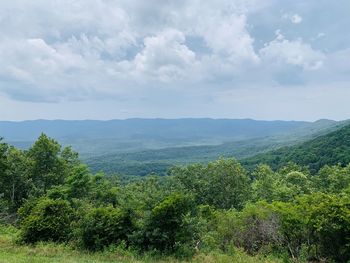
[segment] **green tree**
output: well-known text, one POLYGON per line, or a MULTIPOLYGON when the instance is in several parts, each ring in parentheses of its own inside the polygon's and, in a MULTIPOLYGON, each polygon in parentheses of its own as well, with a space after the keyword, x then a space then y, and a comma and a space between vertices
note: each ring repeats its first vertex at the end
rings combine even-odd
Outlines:
POLYGON ((7 182, 6 178, 7 164, 7 153, 8 145, 2 142, 3 139, 0 136, 0 211, 3 212, 7 210, 8 208, 8 200, 6 200, 6 195, 5 191, 7 188, 6 186, 7 182))
POLYGON ((254 179, 253 183, 252 184, 252 190, 253 200, 257 201, 262 200, 266 200, 267 202, 271 202, 274 200, 276 200, 277 196, 276 190, 279 179, 280 181, 280 176, 272 171, 272 169, 267 165, 259 165, 252 174, 254 179))
POLYGON ((75 164, 77 165, 72 167, 69 176, 66 180, 67 190, 69 199, 70 198, 82 198, 86 197, 91 193, 92 185, 91 176, 87 166, 83 165, 75 164))
POLYGON ((305 196, 298 199, 298 203, 302 210, 307 211, 304 216, 313 238, 312 242, 316 247, 316 255, 318 259, 327 258, 334 260, 337 262, 348 262, 350 258, 350 198, 346 195, 340 196, 320 193, 305 196))
POLYGON ((3 191, 4 198, 9 204, 9 206, 12 211, 16 211, 22 204, 25 198, 27 198, 32 187, 31 180, 27 177, 29 177, 28 170, 28 160, 23 152, 13 147, 9 147, 7 154, 7 169, 1 177, 1 188, 3 191))
POLYGON ((31 172, 33 181, 35 186, 37 190, 45 192, 52 186, 60 184, 63 184, 65 175, 64 166, 62 161, 59 157, 61 147, 55 140, 51 139, 44 134, 41 134, 39 138, 29 150, 28 155, 32 161, 32 168, 31 172))
POLYGON ((208 204, 217 208, 228 209, 232 208, 241 209, 250 198, 251 190, 251 183, 246 171, 235 159, 219 159, 218 161, 210 162, 207 166, 201 165, 193 165, 187 168, 181 168, 173 169, 172 173, 183 185, 185 190, 195 195, 197 205, 198 204, 208 204))
POLYGON ((320 171, 313 178, 313 185, 316 190, 326 193, 340 193, 350 186, 350 164, 345 167, 341 167, 340 165, 332 166, 326 166, 320 169, 320 171))
POLYGON ((68 176, 70 171, 77 165, 79 165, 78 155, 68 147, 61 151, 61 146, 58 142, 44 134, 41 134, 38 139, 34 144, 28 151, 28 156, 30 160, 31 169, 30 173, 36 190, 36 194, 40 195, 44 193, 48 190, 53 186, 62 185, 65 181, 68 176))
POLYGON ((7 168, 7 154, 8 146, 7 144, 2 142, 3 139, 0 136, 0 176, 2 176, 5 172, 7 168))
POLYGON ((285 174, 281 174, 279 175, 279 179, 277 182, 276 191, 277 199, 275 200, 286 201, 291 201, 297 197, 297 196, 305 194, 309 194, 311 191, 311 185, 309 177, 303 173, 299 171, 290 171, 289 173, 285 174))
POLYGON ((310 243, 310 232, 307 226, 306 221, 306 211, 304 208, 288 202, 273 202, 271 206, 273 211, 275 212, 278 217, 279 221, 279 233, 282 235, 281 240, 282 246, 280 247, 287 249, 288 253, 294 260, 300 257, 302 250, 304 245, 310 243))

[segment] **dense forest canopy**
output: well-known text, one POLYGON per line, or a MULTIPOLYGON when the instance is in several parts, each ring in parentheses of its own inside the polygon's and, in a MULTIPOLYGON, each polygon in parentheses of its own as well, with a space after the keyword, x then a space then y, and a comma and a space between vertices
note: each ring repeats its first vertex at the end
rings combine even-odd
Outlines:
POLYGON ((346 126, 333 132, 318 137, 306 142, 294 146, 281 148, 267 153, 262 154, 243 160, 243 165, 252 166, 261 163, 269 164, 272 168, 277 169, 292 161, 302 166, 307 166, 313 174, 326 165, 334 165, 338 164, 345 167, 350 161, 350 125, 346 126))
POLYGON ((275 169, 277 169, 292 161, 303 166, 309 166, 312 173, 316 172, 323 166, 327 164, 331 165, 336 164, 347 165, 350 161, 349 146, 350 136, 350 126, 345 122, 338 126, 325 128, 323 121, 313 125, 312 133, 308 129, 299 129, 297 135, 288 134, 283 136, 259 138, 233 142, 227 142, 221 145, 182 147, 174 147, 163 149, 101 155, 93 156, 84 160, 94 172, 103 171, 107 173, 121 173, 131 175, 146 175, 152 172, 159 174, 165 174, 168 169, 175 165, 179 165, 195 163, 205 163, 216 160, 221 157, 228 158, 235 158, 240 160, 247 169, 252 170, 257 165, 261 163, 266 163, 275 169))
MULTIPOLYGON (((194 164, 186 166, 176 166, 170 169, 167 176, 148 176, 138 180, 124 180, 120 177, 101 173, 93 174, 79 160, 78 154, 69 147, 64 148, 56 141, 43 134, 28 150, 21 150, 2 142, 0 146, 0 203, 2 224, 12 224, 19 229, 17 241, 21 244, 35 244, 39 242, 51 242, 67 244, 76 248, 99 252, 117 245, 135 253, 154 253, 179 257, 191 257, 195 254, 216 251, 228 255, 236 249, 244 250, 249 255, 270 255, 288 261, 324 261, 347 262, 350 258, 350 165, 326 165, 316 172, 291 162, 274 169, 265 164, 260 164, 251 172, 247 170, 235 159, 222 159, 204 164, 194 164)), ((345 140, 348 128, 339 131, 340 137, 345 140)), ((336 135, 330 134, 331 142, 336 135)))

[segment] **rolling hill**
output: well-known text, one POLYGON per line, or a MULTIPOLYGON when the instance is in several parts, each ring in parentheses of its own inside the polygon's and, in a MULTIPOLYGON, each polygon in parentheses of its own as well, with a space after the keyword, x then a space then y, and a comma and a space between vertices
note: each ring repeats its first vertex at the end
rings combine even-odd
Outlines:
MULTIPOLYGON (((64 145, 71 145, 84 157, 100 155, 110 153, 115 153, 137 151, 149 149, 160 149, 170 147, 205 145, 217 145, 227 141, 236 141, 288 133, 297 129, 301 129, 310 124, 307 122, 285 121, 259 121, 247 119, 238 120, 232 119, 128 119, 126 120, 94 121, 95 120, 76 121, 54 120, 43 120, 16 122, 0 122, 0 137, 4 137, 5 141, 21 148, 28 148, 39 135, 42 131, 49 136, 54 138, 64 145)), ((331 124, 333 122, 329 121, 327 123, 331 124)))
MULTIPOLYGON (((172 166, 199 162, 203 163, 223 157, 234 157, 238 159, 243 159, 283 147, 297 144, 338 129, 348 122, 338 122, 330 120, 321 120, 314 122, 280 121, 259 121, 248 119, 237 120, 229 119, 130 119, 126 120, 96 121, 68 121, 58 120, 52 121, 44 120, 17 122, 0 122, 0 137, 4 137, 5 141, 23 149, 28 148, 42 131, 65 145, 72 145, 80 154, 83 161, 87 163, 94 172, 101 171, 109 173, 118 173, 130 175, 145 175, 153 172, 163 174, 172 166)), ((248 164, 254 163, 254 159, 246 159, 248 164)))
POLYGON ((145 175, 152 172, 157 173, 164 174, 168 168, 174 165, 180 165, 199 162, 203 163, 223 157, 234 157, 238 159, 244 159, 249 157, 285 146, 291 146, 311 139, 317 136, 339 129, 344 126, 348 122, 334 122, 325 120, 321 120, 316 122, 305 125, 281 135, 269 136, 238 141, 228 142, 218 145, 210 145, 183 147, 171 147, 162 149, 139 151, 135 152, 106 154, 99 156, 94 156, 83 160, 91 167, 94 172, 101 171, 109 173, 118 173, 136 175, 145 175))
POLYGON ((243 164, 249 167, 253 167, 259 163, 264 163, 269 164, 272 168, 277 169, 289 162, 294 162, 303 166, 308 166, 312 173, 316 172, 325 165, 336 165, 334 164, 346 165, 350 163, 350 124, 337 130, 317 137, 311 140, 293 146, 285 147, 254 156, 255 157, 248 158, 242 161, 243 164))

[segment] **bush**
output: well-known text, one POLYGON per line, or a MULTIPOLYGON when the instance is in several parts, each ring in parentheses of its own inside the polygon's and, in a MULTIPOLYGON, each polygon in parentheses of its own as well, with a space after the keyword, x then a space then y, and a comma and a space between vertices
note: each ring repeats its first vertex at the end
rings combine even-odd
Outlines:
POLYGON ((117 245, 124 241, 128 246, 128 238, 134 229, 134 225, 130 211, 124 211, 118 208, 108 207, 102 207, 93 209, 83 218, 80 225, 79 238, 83 247, 89 250, 95 251, 100 250, 112 245, 117 245))
POLYGON ((230 210, 226 211, 216 211, 215 213, 213 234, 217 242, 218 248, 227 253, 233 247, 243 248, 249 255, 255 255, 263 250, 270 249, 277 246, 281 243, 281 237, 279 233, 279 221, 276 214, 272 211, 266 202, 261 202, 254 204, 249 204, 241 211, 230 210))
POLYGON ((314 195, 305 196, 298 199, 300 206, 304 208, 307 212, 306 216, 307 222, 311 234, 311 240, 317 249, 317 258, 329 258, 337 262, 349 262, 350 258, 350 199, 347 195, 340 196, 329 194, 312 194, 314 195))
POLYGON ((67 241, 70 231, 71 233, 70 225, 73 211, 68 202, 63 200, 54 200, 46 198, 40 200, 36 205, 27 210, 23 213, 24 217, 22 220, 20 225, 21 229, 20 236, 20 240, 26 243, 35 243, 39 241, 47 241, 58 242, 67 241))
POLYGON ((193 223, 188 216, 194 206, 192 199, 187 196, 180 194, 172 194, 166 198, 152 209, 150 216, 146 221, 143 231, 143 245, 145 249, 153 249, 164 252, 174 252, 179 248, 188 250, 187 245, 196 234, 192 227, 193 223))

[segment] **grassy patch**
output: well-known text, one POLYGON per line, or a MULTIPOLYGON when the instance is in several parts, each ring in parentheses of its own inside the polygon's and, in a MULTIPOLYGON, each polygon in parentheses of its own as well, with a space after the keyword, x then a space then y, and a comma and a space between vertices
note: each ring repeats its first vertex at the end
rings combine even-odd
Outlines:
POLYGON ((238 250, 237 249, 233 255, 226 255, 219 252, 214 252, 207 254, 202 253, 198 254, 188 261, 181 261, 174 258, 157 258, 145 255, 143 256, 135 255, 130 252, 116 249, 111 251, 107 251, 99 253, 92 253, 76 250, 68 246, 55 244, 40 243, 34 246, 22 246, 18 245, 14 242, 16 237, 17 231, 14 227, 6 227, 0 226, 0 263, 57 263, 61 262, 68 263, 136 263, 142 262, 151 263, 180 263, 184 262, 203 263, 227 263, 267 263, 282 262, 274 259, 259 257, 251 257, 238 250))

